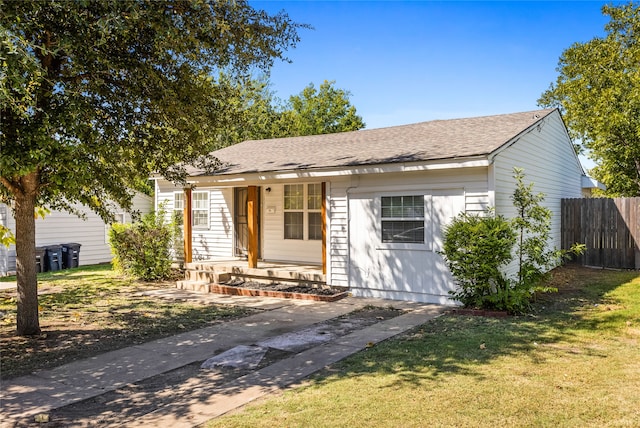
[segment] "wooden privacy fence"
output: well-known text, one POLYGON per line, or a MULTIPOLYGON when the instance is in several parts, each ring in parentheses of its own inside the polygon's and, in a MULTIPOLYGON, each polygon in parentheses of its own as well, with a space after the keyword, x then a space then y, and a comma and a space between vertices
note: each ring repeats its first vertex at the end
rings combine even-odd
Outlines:
POLYGON ((640 197, 632 198, 614 198, 562 199, 562 249, 569 249, 573 243, 585 243, 587 248, 584 254, 575 258, 582 265, 624 269, 640 269, 640 232, 638 223, 640 219, 640 197))

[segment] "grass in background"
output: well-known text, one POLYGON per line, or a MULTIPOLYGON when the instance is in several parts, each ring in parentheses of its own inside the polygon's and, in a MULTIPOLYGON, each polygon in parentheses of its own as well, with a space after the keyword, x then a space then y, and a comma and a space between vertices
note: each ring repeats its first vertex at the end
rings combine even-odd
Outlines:
MULTIPOLYGON (((42 335, 27 338, 15 336, 16 324, 16 289, 0 290, 0 377, 7 378, 29 373, 36 369, 51 367, 111 350, 206 326, 231 318, 247 315, 251 311, 244 308, 170 300, 143 295, 142 292, 152 289, 174 287, 176 282, 140 282, 112 271, 110 265, 98 265, 38 274, 40 323, 42 335)), ((1 282, 16 281, 14 278, 3 278, 1 282)))
POLYGON ((210 422, 207 427, 322 427, 339 426, 362 427, 459 427, 533 426, 576 427, 640 427, 640 345, 640 278, 636 272, 620 272, 568 267, 555 271, 553 285, 559 287, 561 293, 544 296, 537 301, 535 314, 504 319, 445 315, 414 330, 400 338, 387 341, 347 359, 315 377, 305 386, 210 422))

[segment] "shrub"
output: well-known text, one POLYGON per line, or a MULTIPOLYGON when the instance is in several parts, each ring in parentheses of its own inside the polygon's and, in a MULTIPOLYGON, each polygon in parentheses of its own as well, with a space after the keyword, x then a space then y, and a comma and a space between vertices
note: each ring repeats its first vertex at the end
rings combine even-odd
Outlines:
POLYGON ((452 223, 445 228, 445 237, 442 254, 445 258, 448 266, 460 287, 451 295, 466 306, 499 309, 500 304, 494 300, 497 294, 508 287, 508 282, 500 269, 511 261, 516 235, 509 222, 504 217, 491 215, 481 216, 462 213, 453 219, 452 223))
POLYGON ((551 225, 551 211, 542 205, 544 193, 533 194, 533 183, 525 185, 523 169, 514 168, 514 176, 516 187, 511 198, 518 214, 511 220, 489 214, 485 217, 481 217, 461 214, 444 230, 444 245, 441 253, 459 286, 458 290, 450 292, 455 299, 467 306, 489 309, 507 310, 511 313, 522 313, 530 310, 530 302, 537 292, 549 292, 558 290, 542 285, 549 271, 560 264, 568 255, 581 253, 586 247, 582 244, 574 244, 570 250, 548 249, 551 225), (502 268, 514 259, 514 245, 518 269, 517 278, 508 278, 504 276, 502 268))
POLYGON ((114 257, 113 262, 114 268, 141 279, 148 280, 154 280, 166 278, 170 275, 172 260, 171 251, 175 227, 171 224, 166 222, 164 209, 156 213, 152 212, 144 216, 141 221, 133 224, 113 224, 109 232, 110 243, 114 257))

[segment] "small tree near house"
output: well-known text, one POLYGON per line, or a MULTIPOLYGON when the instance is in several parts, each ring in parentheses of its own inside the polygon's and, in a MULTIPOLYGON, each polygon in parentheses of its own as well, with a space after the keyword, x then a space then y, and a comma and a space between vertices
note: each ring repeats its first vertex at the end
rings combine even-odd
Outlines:
POLYGON ((525 184, 523 169, 514 168, 514 178, 516 182, 516 188, 511 198, 518 214, 513 219, 507 220, 491 211, 484 216, 461 214, 444 230, 444 244, 442 254, 450 270, 457 281, 459 288, 450 294, 466 306, 487 309, 506 310, 512 313, 522 313, 530 309, 530 302, 536 292, 558 291, 542 285, 549 271, 560 264, 568 254, 583 252, 585 246, 577 243, 569 251, 548 248, 551 226, 551 211, 542 205, 544 194, 533 192, 533 183, 525 184), (515 260, 518 268, 516 277, 506 277, 503 268, 515 260))

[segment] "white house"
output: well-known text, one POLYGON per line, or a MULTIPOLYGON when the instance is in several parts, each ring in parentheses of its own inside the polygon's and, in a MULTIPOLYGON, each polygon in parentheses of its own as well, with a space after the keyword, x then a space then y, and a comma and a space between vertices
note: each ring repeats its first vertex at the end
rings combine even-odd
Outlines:
MULTIPOLYGON (((107 239, 108 225, 95 213, 86 207, 77 204, 76 208, 85 215, 86 219, 61 211, 51 211, 44 219, 38 218, 36 222, 36 246, 42 246, 75 243, 81 244, 78 261, 80 265, 87 265, 110 262, 113 258, 107 239)), ((8 249, 0 244, 0 276, 15 273, 15 246, 11 245, 8 249)), ((137 194, 134 198, 134 209, 142 214, 150 212, 153 208, 153 198, 142 194, 137 194)), ((8 206, 0 203, 0 224, 6 226, 15 234, 15 221, 8 206)), ((122 222, 131 222, 132 218, 130 213, 121 210, 116 213, 116 220, 122 222)))
POLYGON ((285 262, 321 266, 328 284, 348 288, 354 295, 451 304, 448 292, 456 286, 438 251, 442 246, 442 228, 459 212, 481 213, 490 206, 505 217, 515 214, 510 199, 514 189, 513 167, 525 169, 526 181, 535 183, 534 191, 546 193, 545 203, 553 212, 553 245, 560 246, 560 202, 562 198, 574 198, 583 196, 583 171, 559 111, 554 109, 483 117, 433 121, 394 127, 332 134, 245 142, 210 153, 225 164, 215 175, 195 169, 190 170, 190 189, 183 190, 162 179, 156 179, 156 205, 163 203, 185 212, 193 218, 186 224, 187 260, 210 261, 235 257, 251 266, 268 262, 285 262))

